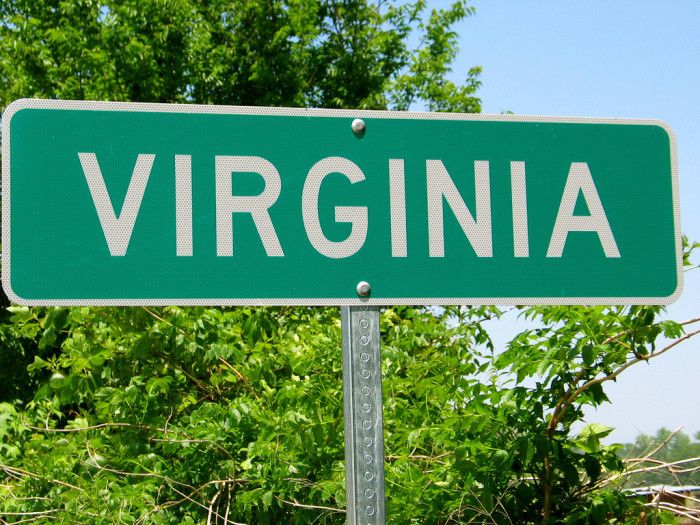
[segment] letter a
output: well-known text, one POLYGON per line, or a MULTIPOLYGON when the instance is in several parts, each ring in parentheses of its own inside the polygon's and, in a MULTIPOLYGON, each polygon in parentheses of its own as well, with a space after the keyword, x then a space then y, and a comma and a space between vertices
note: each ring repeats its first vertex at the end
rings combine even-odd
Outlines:
POLYGON ((598 194, 587 163, 572 163, 562 197, 547 253, 547 257, 561 257, 569 232, 574 231, 585 231, 597 233, 606 257, 611 258, 620 258, 620 253, 598 194), (586 216, 575 216, 574 211, 580 190, 582 193, 590 214, 586 216))

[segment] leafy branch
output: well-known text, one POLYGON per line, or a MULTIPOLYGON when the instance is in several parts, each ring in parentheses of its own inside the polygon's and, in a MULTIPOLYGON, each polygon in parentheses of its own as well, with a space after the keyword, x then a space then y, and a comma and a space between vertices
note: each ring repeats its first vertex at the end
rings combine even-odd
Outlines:
MULTIPOLYGON (((611 372, 601 377, 588 380, 581 385, 576 387, 570 387, 564 396, 556 405, 550 418, 547 428, 547 435, 551 438, 568 408, 578 400, 582 394, 594 386, 605 382, 614 380, 623 372, 634 365, 643 362, 647 362, 654 358, 659 357, 676 346, 685 341, 700 334, 700 329, 688 333, 678 338, 658 351, 644 355, 635 353, 634 357, 611 372)), ((583 368, 576 377, 573 383, 575 385, 582 380, 587 370, 583 368)), ((629 335, 629 331, 625 334, 617 334, 606 339, 606 343, 616 341, 624 335, 629 335)), ((699 322, 700 318, 694 318, 678 324, 685 326, 699 322)))

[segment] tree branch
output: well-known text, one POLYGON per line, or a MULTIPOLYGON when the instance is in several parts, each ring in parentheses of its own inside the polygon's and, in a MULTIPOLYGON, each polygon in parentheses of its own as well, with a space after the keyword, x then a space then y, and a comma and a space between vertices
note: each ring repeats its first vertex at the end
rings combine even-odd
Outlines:
MULTIPOLYGON (((585 383, 573 391, 568 391, 557 404, 554 409, 548 425, 547 432, 548 437, 552 436, 556 427, 565 413, 569 406, 573 404, 578 397, 594 385, 601 384, 615 379, 624 371, 634 365, 641 362, 647 362, 654 358, 661 356, 679 344, 699 334, 700 334, 700 329, 689 333, 677 339, 659 351, 644 356, 639 355, 619 367, 611 373, 605 376, 589 380, 585 383)), ((688 324, 698 321, 695 319, 685 322, 688 324)))
POLYGON ((346 509, 341 509, 330 507, 316 505, 312 505, 302 504, 295 500, 291 501, 286 500, 277 496, 274 497, 281 502, 297 508, 312 509, 319 510, 323 510, 335 513, 346 513, 346 509))

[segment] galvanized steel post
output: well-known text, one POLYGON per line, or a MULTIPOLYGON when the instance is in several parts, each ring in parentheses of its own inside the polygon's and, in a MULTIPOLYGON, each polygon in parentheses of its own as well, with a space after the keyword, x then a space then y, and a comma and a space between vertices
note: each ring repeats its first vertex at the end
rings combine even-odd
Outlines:
POLYGON ((345 424, 347 517, 347 525, 382 525, 386 523, 384 469, 383 415, 379 320, 379 309, 375 306, 350 306, 341 308, 343 359, 343 380, 345 424))

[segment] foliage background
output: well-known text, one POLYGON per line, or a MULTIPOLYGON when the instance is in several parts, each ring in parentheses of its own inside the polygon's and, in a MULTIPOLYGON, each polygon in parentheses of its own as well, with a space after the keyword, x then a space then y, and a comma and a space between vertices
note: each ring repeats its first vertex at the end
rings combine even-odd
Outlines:
MULTIPOLYGON (((339 314, 333 308, 30 308, 5 305, 0 316, 0 470, 0 519, 7 523, 343 523, 345 498, 339 314)), ((390 523, 636 523, 644 504, 623 495, 624 465, 618 454, 620 446, 600 443, 611 429, 597 424, 578 426, 585 407, 607 402, 603 386, 635 363, 647 362, 697 333, 692 322, 657 321, 658 307, 534 307, 521 310, 534 327, 518 335, 504 352, 495 352, 481 322, 501 315, 496 307, 439 309, 398 307, 384 309, 381 319, 385 403, 387 510, 390 523)), ((446 80, 457 51, 454 24, 474 13, 465 0, 434 11, 423 2, 406 3, 326 0, 141 0, 0 0, 0 106, 20 97, 391 109, 404 110, 418 103, 433 111, 479 111, 479 67, 467 71, 460 85, 446 80)), ((655 520, 672 520, 669 514, 657 509, 655 520)))

